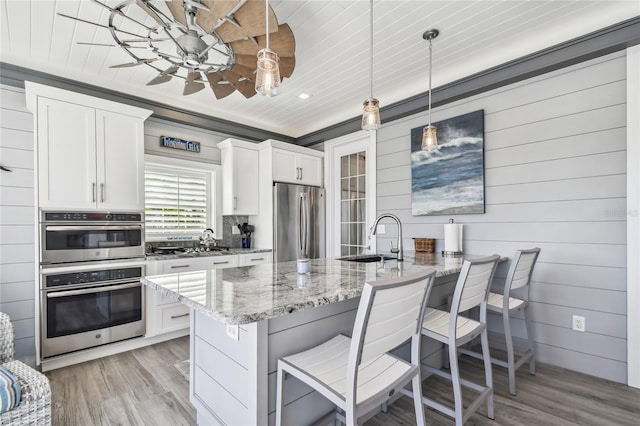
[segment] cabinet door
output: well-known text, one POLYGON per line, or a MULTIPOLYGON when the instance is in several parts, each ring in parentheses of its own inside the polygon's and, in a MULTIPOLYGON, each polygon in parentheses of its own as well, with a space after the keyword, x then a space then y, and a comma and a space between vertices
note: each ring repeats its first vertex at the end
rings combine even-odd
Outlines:
POLYGON ((97 194, 98 208, 106 210, 125 210, 144 211, 144 135, 143 120, 134 117, 106 111, 96 110, 97 158, 97 194))
POLYGON ((96 187, 95 110, 85 106, 39 97, 38 102, 37 144, 38 154, 38 184, 39 206, 45 208, 84 209, 93 209, 96 205, 96 187))
POLYGON ((256 150, 239 147, 231 147, 222 150, 221 154, 223 171, 222 172, 223 198, 223 214, 228 215, 257 215, 259 212, 259 154, 256 150))
POLYGON ((273 149, 272 153, 273 181, 295 183, 299 183, 299 172, 296 162, 296 154, 288 151, 273 149))
POLYGON ((322 183, 323 169, 322 158, 318 157, 301 154, 298 154, 298 160, 297 164, 299 168, 299 178, 298 182, 309 185, 319 186, 323 186, 322 183))

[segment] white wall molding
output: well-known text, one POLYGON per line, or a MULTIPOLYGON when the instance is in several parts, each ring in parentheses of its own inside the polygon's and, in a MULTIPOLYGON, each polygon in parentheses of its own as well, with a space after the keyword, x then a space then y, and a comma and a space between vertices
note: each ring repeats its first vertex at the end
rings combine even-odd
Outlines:
POLYGON ((640 46, 635 46, 627 49, 627 365, 628 385, 633 387, 640 388, 640 264, 638 260, 640 256, 640 123, 638 119, 640 115, 640 46))

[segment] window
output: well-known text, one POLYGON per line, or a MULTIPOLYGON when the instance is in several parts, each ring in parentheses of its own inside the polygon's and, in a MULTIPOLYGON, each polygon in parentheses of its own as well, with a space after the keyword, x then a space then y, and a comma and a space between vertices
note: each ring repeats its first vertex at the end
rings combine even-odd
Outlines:
POLYGON ((212 206, 211 200, 212 173, 191 168, 170 166, 146 163, 145 168, 145 224, 147 240, 165 240, 190 239, 201 235, 205 228, 211 228, 212 206))

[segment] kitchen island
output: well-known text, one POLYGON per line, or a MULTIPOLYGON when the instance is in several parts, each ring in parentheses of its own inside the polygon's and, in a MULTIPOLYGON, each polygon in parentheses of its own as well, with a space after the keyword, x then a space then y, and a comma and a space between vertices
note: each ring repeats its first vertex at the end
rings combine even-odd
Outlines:
MULTIPOLYGON (((190 375, 190 400, 197 410, 198 424, 259 425, 273 424, 275 419, 276 359, 321 343, 339 333, 351 335, 363 283, 410 274, 432 268, 437 270, 435 285, 429 300, 429 306, 442 306, 453 289, 462 264, 462 258, 446 258, 430 254, 407 259, 403 262, 392 261, 367 263, 328 259, 313 259, 310 274, 298 275, 296 261, 223 269, 215 269, 144 277, 141 282, 166 296, 173 297, 191 308, 190 375)), ((334 410, 333 405, 301 383, 294 380, 285 386, 285 418, 296 419, 297 424, 307 424, 334 410)), ((430 363, 440 364, 440 346, 423 347, 423 356, 430 363)))

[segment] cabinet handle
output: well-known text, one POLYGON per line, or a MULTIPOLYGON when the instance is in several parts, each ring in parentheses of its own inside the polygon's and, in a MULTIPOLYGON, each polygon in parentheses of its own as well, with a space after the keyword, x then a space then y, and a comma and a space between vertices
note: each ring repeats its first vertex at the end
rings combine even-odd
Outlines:
POLYGON ((100 201, 103 202, 105 201, 105 184, 103 183, 100 184, 101 197, 100 201))
POLYGON ((175 265, 171 266, 171 269, 186 268, 190 267, 190 265, 186 264, 188 265, 175 265))
POLYGON ((96 183, 92 183, 92 202, 96 202, 96 183))
POLYGON ((186 314, 177 315, 173 315, 169 318, 174 319, 175 319, 183 317, 189 316, 189 313, 184 313, 186 314))
POLYGON ((238 209, 237 208, 237 197, 238 199, 237 195, 235 198, 234 196, 234 210, 238 209))
POLYGON ((255 258, 249 260, 251 261, 260 261, 265 259, 262 257, 260 258, 255 258))
POLYGON ((300 180, 304 179, 303 178, 303 171, 302 167, 299 168, 300 172, 300 180))
POLYGON ((227 264, 230 262, 228 261, 222 261, 220 262, 213 262, 214 265, 223 264, 227 264))

